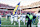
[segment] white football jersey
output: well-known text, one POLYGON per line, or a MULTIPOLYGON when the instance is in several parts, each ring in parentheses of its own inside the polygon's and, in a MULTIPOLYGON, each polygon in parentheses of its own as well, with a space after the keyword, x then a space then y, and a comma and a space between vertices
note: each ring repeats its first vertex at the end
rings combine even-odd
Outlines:
POLYGON ((0 19, 2 17, 0 14, 0 19))
POLYGON ((40 13, 36 14, 37 17, 38 15, 38 24, 40 24, 40 13))

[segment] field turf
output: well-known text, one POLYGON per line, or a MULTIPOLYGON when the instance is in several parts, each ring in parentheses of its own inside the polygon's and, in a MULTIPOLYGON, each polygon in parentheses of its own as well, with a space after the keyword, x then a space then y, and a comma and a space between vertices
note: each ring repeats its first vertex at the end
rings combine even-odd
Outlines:
MULTIPOLYGON (((9 19, 7 21, 6 18, 1 18, 1 27, 19 27, 18 23, 16 21, 16 25, 14 25, 14 21, 12 25, 9 19)), ((20 22, 20 27, 27 27, 27 23, 25 23, 25 26, 23 22, 20 22)), ((35 22, 36 24, 37 26, 38 21, 37 17, 35 22)))
MULTIPOLYGON (((1 27, 19 27, 18 23, 16 21, 16 25, 14 25, 14 22, 12 25, 9 19, 7 21, 6 18, 1 18, 1 27)), ((27 24, 25 22, 25 26, 23 22, 19 22, 21 23, 20 26, 21 27, 27 27, 27 24)))

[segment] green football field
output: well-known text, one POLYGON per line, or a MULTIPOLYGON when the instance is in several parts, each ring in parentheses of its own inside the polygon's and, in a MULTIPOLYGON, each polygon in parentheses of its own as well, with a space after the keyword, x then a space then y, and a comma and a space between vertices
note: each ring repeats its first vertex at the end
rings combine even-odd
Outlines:
MULTIPOLYGON (((14 25, 14 22, 12 25, 9 19, 7 21, 6 18, 1 18, 1 27, 19 27, 18 23, 16 22, 15 21, 16 25, 14 25)), ((27 23, 25 23, 25 26, 23 22, 20 22, 20 27, 27 27, 27 23)))
MULTIPOLYGON (((15 21, 16 25, 14 25, 14 22, 12 25, 9 19, 7 21, 6 18, 1 18, 1 27, 19 27, 18 23, 16 22, 15 21)), ((23 22, 20 22, 20 27, 27 27, 27 23, 25 23, 25 26, 23 22)), ((36 21, 35 23, 37 23, 36 21)))

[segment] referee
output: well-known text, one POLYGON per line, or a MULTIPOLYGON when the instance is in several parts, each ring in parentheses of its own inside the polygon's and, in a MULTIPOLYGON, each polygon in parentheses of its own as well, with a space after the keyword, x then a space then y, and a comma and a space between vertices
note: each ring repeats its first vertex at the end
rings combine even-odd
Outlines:
POLYGON ((27 23, 27 27, 30 25, 30 27, 31 27, 31 23, 33 18, 33 15, 29 13, 27 13, 26 17, 28 22, 27 23))

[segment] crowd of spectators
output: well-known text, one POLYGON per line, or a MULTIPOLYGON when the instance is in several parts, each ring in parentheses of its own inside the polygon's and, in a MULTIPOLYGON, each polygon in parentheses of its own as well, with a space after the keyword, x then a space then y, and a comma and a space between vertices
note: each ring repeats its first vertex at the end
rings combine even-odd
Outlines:
MULTIPOLYGON (((6 15, 10 13, 10 14, 13 13, 13 10, 10 10, 6 11, 0 10, 1 15, 5 16, 6 15)), ((20 14, 20 10, 18 10, 16 11, 18 15, 21 15, 19 14, 24 15, 28 13, 26 11, 22 11, 22 9, 20 14)))

